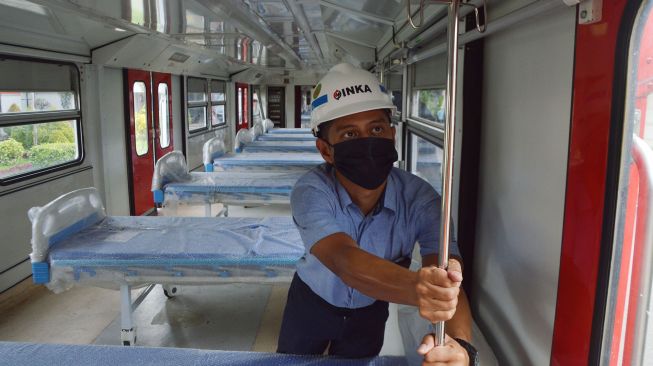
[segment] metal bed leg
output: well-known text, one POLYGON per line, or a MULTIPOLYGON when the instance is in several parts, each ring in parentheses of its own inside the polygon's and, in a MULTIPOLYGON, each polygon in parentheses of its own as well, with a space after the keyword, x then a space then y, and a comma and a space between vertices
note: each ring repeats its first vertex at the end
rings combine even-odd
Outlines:
POLYGON ((131 286, 127 284, 123 284, 120 286, 121 296, 121 341, 124 346, 128 346, 135 345, 136 339, 136 332, 133 325, 132 314, 131 291, 131 286))

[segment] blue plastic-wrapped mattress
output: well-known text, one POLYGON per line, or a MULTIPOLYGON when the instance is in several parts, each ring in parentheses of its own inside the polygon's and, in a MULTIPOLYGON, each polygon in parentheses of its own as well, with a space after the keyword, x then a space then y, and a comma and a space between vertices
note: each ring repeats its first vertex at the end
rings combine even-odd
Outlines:
POLYGON ((254 141, 249 143, 245 143, 241 146, 236 148, 236 152, 310 152, 317 153, 317 150, 315 141, 254 141))
POLYGON ((296 263, 304 254, 304 248, 299 234, 289 217, 250 218, 205 218, 185 217, 107 216, 87 226, 73 225, 50 237, 47 258, 50 268, 50 280, 47 286, 57 293, 78 284, 115 288, 121 284, 142 285, 150 283, 199 284, 218 282, 287 282, 293 275, 296 263))
POLYGON ((0 365, 33 365, 56 366, 83 365, 106 366, 147 366, 151 365, 162 366, 177 366, 181 365, 208 366, 311 366, 319 365, 334 366, 405 366, 406 362, 403 357, 390 356, 361 359, 343 359, 321 356, 305 356, 255 352, 202 350, 194 349, 107 346, 89 345, 68 345, 0 342, 0 365))
POLYGON ((269 171, 291 171, 296 170, 305 172, 324 162, 322 156, 318 153, 248 153, 247 152, 235 154, 226 154, 214 159, 212 165, 205 167, 212 170, 207 171, 221 170, 226 171, 260 171, 264 170, 269 171))
POLYGON ((284 133, 277 133, 275 134, 265 134, 261 135, 256 138, 257 141, 315 141, 316 137, 311 134, 284 133))

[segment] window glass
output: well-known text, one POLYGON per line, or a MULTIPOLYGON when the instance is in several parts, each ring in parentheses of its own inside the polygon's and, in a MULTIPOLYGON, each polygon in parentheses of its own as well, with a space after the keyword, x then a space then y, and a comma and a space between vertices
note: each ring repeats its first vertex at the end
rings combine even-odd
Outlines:
POLYGON ((0 114, 26 113, 33 112, 47 112, 73 110, 77 110, 75 93, 71 91, 53 92, 0 91, 0 114))
POLYGON ((165 33, 166 31, 167 18, 166 13, 166 0, 157 0, 156 3, 156 29, 158 32, 165 33))
POLYGON ((411 134, 411 172, 425 180, 434 187, 438 194, 442 194, 441 190, 442 182, 442 173, 443 149, 440 147, 414 134, 411 134))
POLYGON ((80 150, 78 144, 78 138, 77 121, 73 120, 60 121, 12 126, 0 127, 0 179, 6 178, 74 161, 79 159, 80 150))
POLYGON ((142 25, 146 24, 145 23, 144 13, 144 0, 132 0, 130 1, 131 5, 131 22, 135 24, 142 25))
POLYGON ((166 148, 170 146, 169 121, 170 121, 169 114, 169 109, 168 86, 166 83, 159 83, 158 88, 158 106, 159 122, 158 120, 160 134, 159 138, 160 148, 166 148))
POLYGON ((147 104, 145 84, 142 82, 135 82, 133 86, 133 109, 134 107, 133 113, 135 125, 136 152, 139 156, 147 153, 149 148, 148 143, 148 134, 147 115, 146 104, 147 104))
POLYGON ((188 108, 188 130, 191 132, 196 131, 200 129, 205 128, 207 125, 206 107, 202 106, 200 107, 196 107, 188 108))
POLYGON ((211 81, 211 100, 212 102, 216 102, 225 101, 225 82, 221 81, 217 81, 213 80, 215 81, 211 81))
POLYGON ((243 121, 243 102, 242 104, 243 98, 243 89, 239 87, 237 89, 237 114, 238 118, 237 123, 242 125, 243 121))
POLYGON ((418 117, 433 122, 444 123, 445 113, 445 89, 425 89, 423 90, 416 90, 413 95, 411 116, 418 117))
POLYGON ((213 106, 212 107, 212 123, 213 125, 217 125, 224 124, 225 122, 225 106, 223 105, 215 105, 213 106))
POLYGON ((185 33, 204 33, 205 25, 205 20, 204 16, 198 14, 186 8, 185 16, 186 24, 186 29, 185 33))
POLYGON ((205 102, 207 99, 207 83, 205 79, 193 78, 187 78, 187 96, 188 102, 205 102))
POLYGON ((391 95, 393 104, 395 105, 399 114, 402 112, 402 91, 400 90, 393 90, 392 92, 391 90, 391 95))

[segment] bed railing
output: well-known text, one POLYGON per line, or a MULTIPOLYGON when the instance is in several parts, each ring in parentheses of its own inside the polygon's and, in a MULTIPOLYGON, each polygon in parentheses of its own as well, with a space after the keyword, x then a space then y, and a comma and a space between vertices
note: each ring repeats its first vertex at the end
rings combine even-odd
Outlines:
POLYGON ((218 137, 214 137, 206 142, 203 146, 203 161, 205 168, 205 172, 214 172, 213 160, 218 157, 224 155, 226 151, 222 138, 218 137))
POLYGON ((99 194, 95 188, 84 188, 63 195, 44 206, 31 208, 28 212, 28 216, 32 224, 32 252, 30 256, 32 263, 33 279, 34 283, 48 283, 50 279, 50 269, 47 260, 49 248, 57 242, 83 229, 100 221, 107 216, 99 194))

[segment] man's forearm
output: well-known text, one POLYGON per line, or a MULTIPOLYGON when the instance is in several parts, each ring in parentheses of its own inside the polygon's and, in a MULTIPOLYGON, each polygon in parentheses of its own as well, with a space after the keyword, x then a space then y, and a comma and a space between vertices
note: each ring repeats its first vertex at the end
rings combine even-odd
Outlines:
POLYGON ((472 343, 472 319, 470 307, 464 290, 461 288, 459 293, 456 311, 453 317, 445 323, 445 331, 451 338, 460 338, 468 342, 472 343))
POLYGON ((417 298, 415 290, 417 283, 417 274, 396 264, 368 253, 356 247, 348 247, 342 248, 339 259, 331 270, 337 275, 349 286, 355 288, 362 293, 373 298, 390 302, 417 306, 417 298))

